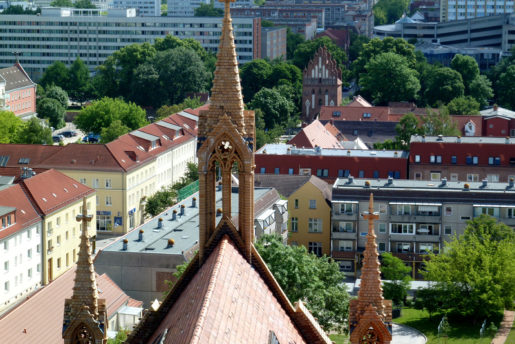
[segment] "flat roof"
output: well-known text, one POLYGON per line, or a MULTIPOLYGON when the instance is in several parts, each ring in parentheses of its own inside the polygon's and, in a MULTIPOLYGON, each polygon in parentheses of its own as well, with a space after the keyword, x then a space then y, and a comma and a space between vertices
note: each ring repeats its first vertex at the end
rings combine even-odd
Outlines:
MULTIPOLYGON (((198 200, 199 197, 198 192, 176 204, 157 216, 123 236, 102 250, 108 252, 132 252, 162 254, 173 254, 180 255, 198 244, 199 236, 199 215, 198 200), (128 239, 128 246, 126 251, 123 250, 123 240, 128 239), (144 231, 143 236, 143 240, 139 242, 139 229, 144 231), (163 219, 163 224, 161 229, 158 228, 159 217, 163 219), (168 247, 168 239, 173 239, 174 243, 173 247, 168 247), (180 207, 184 205, 185 214, 180 216, 180 207), (196 206, 192 208, 192 202, 193 197, 197 198, 196 206), (177 211, 176 220, 173 220, 173 210, 177 211)), ((237 188, 233 188, 231 203, 231 213, 233 217, 238 215, 238 195, 237 188)), ((257 201, 274 188, 268 187, 254 188, 254 200, 257 201)), ((216 208, 222 208, 222 191, 216 191, 216 208)), ((221 220, 222 216, 217 216, 217 223, 221 220)))
POLYGON ((462 137, 450 136, 428 136, 412 135, 409 143, 417 142, 434 143, 451 143, 474 144, 515 144, 515 137, 501 137, 469 136, 462 137))
POLYGON ((408 158, 409 152, 405 151, 384 150, 346 149, 322 148, 298 148, 289 144, 267 144, 256 152, 256 154, 279 155, 303 155, 343 157, 343 156, 354 157, 366 157, 397 158, 408 158))

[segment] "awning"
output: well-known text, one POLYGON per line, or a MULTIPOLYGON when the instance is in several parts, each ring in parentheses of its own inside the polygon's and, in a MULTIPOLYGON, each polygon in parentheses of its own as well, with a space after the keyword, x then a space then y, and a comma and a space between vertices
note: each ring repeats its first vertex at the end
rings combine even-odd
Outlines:
POLYGON ((435 207, 442 206, 442 203, 429 203, 411 202, 391 202, 388 204, 393 205, 406 205, 425 206, 431 206, 435 207))
POLYGON ((437 206, 419 205, 418 207, 418 211, 427 212, 437 212, 439 208, 437 206))
POLYGON ((502 205, 496 204, 474 204, 473 207, 481 207, 498 208, 515 208, 515 203, 510 205, 504 204, 500 204, 502 205))
POLYGON ((332 203, 336 203, 351 204, 357 204, 360 202, 358 201, 347 201, 349 200, 341 201, 337 201, 333 200, 332 203))

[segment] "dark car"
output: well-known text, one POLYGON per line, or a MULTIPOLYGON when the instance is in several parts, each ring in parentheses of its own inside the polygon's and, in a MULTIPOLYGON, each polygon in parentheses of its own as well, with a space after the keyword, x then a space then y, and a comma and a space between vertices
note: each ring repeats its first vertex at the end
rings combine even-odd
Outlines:
POLYGON ((56 135, 52 136, 52 139, 54 143, 58 143, 64 141, 64 136, 60 134, 58 135, 56 135))
POLYGON ((100 135, 98 135, 90 133, 90 134, 87 135, 83 137, 82 141, 84 142, 93 143, 98 143, 100 140, 100 135))
POLYGON ((60 133, 60 135, 64 135, 63 136, 68 138, 77 136, 79 134, 76 131, 72 130, 67 130, 69 131, 64 131, 60 133))

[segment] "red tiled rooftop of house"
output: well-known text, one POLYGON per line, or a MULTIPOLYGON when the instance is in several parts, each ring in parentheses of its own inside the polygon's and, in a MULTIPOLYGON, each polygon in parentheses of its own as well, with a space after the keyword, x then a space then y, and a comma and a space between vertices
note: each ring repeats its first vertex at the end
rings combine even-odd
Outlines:
MULTIPOLYGON (((0 326, 1 342, 6 343, 27 344, 32 343, 51 344, 63 342, 62 336, 64 303, 65 299, 72 297, 75 273, 76 268, 72 268, 55 280, 38 291, 21 304, 0 318, 0 326)), ((105 274, 97 277, 97 287, 99 291, 98 297, 101 299, 106 299, 107 315, 110 318, 117 310, 131 299, 105 274)))
POLYGON ((357 106, 336 106, 332 107, 328 106, 322 106, 319 119, 324 120, 347 121, 389 121, 389 108, 384 106, 369 107, 357 106))
POLYGON ((291 139, 288 143, 294 145, 298 147, 313 148, 317 146, 323 148, 343 148, 338 139, 317 120, 315 120, 310 124, 302 129, 295 137, 291 139))
POLYGON ((13 185, 4 189, 0 190, 0 206, 16 208, 15 213, 15 224, 0 231, 0 239, 6 238, 20 230, 40 221, 40 217, 32 204, 20 185, 13 185))
POLYGON ((23 180, 20 184, 23 188, 31 197, 33 201, 42 213, 46 215, 53 212, 58 209, 76 201, 96 191, 84 185, 58 171, 52 169, 23 180))
POLYGON ((44 145, 20 144, 0 144, 0 157, 9 157, 4 159, 5 160, 0 159, 0 166, 9 167, 15 167, 34 166, 39 164, 57 153, 61 152, 65 147, 60 146, 44 145))

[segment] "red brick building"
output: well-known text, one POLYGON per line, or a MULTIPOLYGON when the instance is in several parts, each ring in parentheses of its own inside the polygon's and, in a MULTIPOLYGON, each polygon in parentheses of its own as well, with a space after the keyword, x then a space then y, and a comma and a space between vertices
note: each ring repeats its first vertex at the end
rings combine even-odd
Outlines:
POLYGON ((352 176, 359 178, 369 178, 374 179, 392 177, 396 179, 407 179, 408 152, 400 151, 347 150, 343 149, 324 149, 320 147, 305 149, 286 144, 267 144, 255 153, 256 174, 316 175, 328 182, 332 182, 338 178, 352 176))
POLYGON ((7 110, 13 112, 16 116, 23 117, 30 117, 35 115, 36 111, 36 85, 30 78, 21 65, 17 61, 14 66, 6 68, 0 69, 0 110, 7 110))
POLYGON ((302 116, 303 120, 309 123, 313 120, 320 111, 322 106, 337 106, 341 104, 342 100, 342 73, 337 63, 332 57, 328 50, 324 47, 320 47, 313 58, 303 72, 302 116))
POLYGON ((482 135, 484 136, 488 136, 507 137, 505 136, 515 137, 515 112, 495 106, 493 108, 480 111, 483 118, 482 135))
POLYGON ((440 181, 443 177, 450 181, 460 181, 477 182, 486 179, 490 182, 507 182, 511 178, 515 178, 515 138, 471 137, 431 137, 413 136, 410 143, 409 174, 409 179, 440 181))

